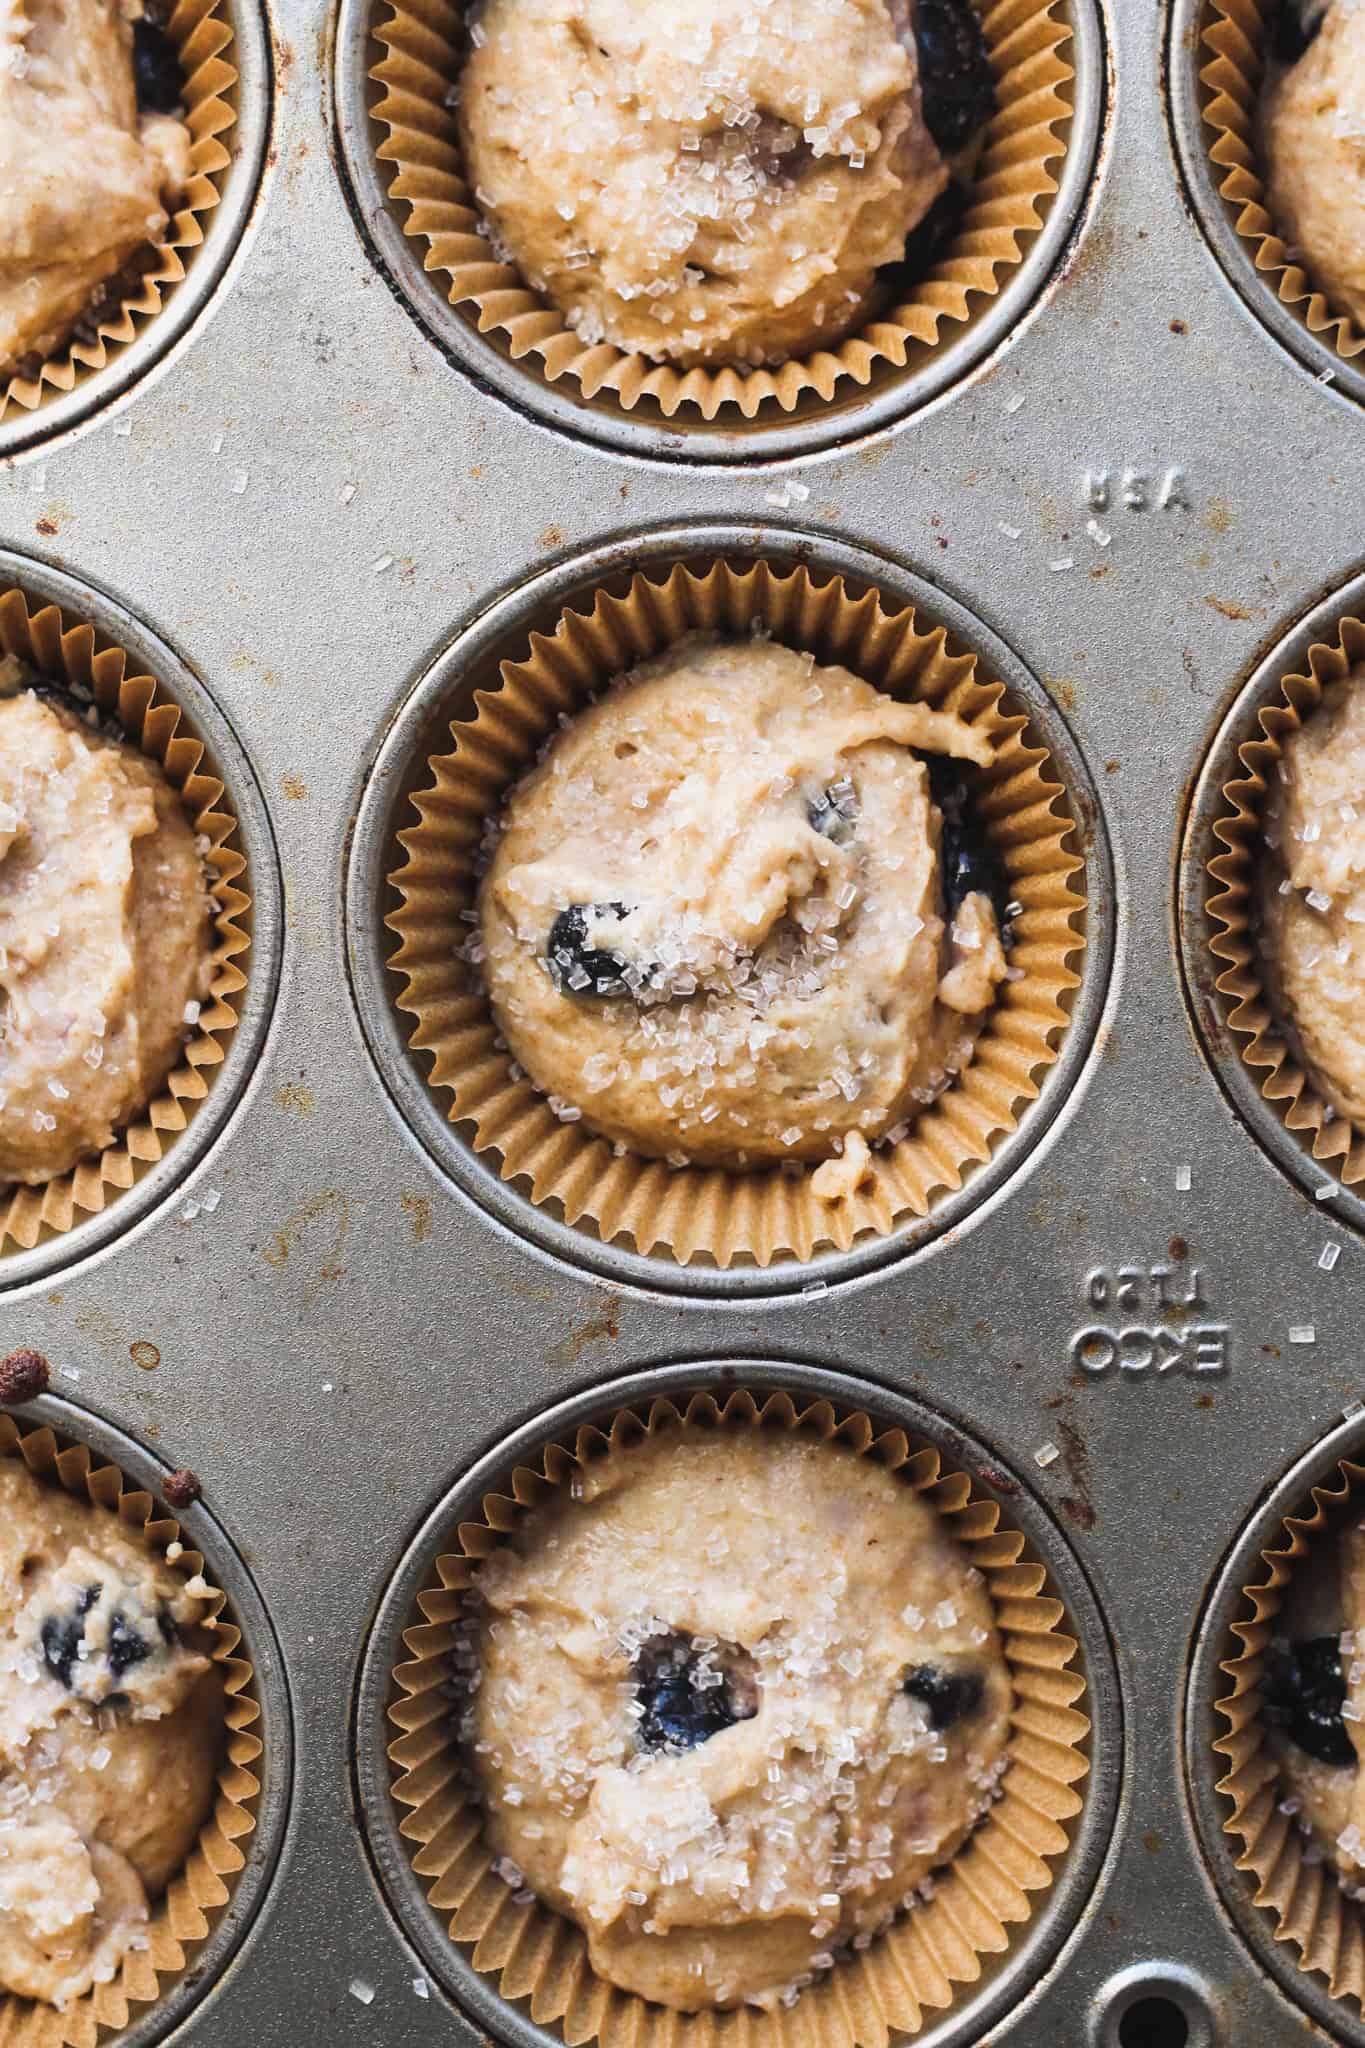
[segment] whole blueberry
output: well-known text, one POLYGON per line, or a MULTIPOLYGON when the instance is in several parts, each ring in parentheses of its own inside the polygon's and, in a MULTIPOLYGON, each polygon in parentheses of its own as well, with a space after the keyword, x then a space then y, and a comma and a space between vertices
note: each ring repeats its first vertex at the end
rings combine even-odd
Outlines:
POLYGON ((922 1702, 927 1708, 931 1728, 937 1732, 948 1729, 978 1711, 984 1698, 984 1680, 976 1671, 952 1671, 929 1665, 921 1665, 908 1672, 903 1682, 903 1690, 912 1698, 922 1702))
POLYGON ((992 112, 996 103, 994 82, 980 19, 970 0, 917 0, 914 27, 924 120, 941 154, 949 157, 961 149, 992 112))
POLYGON ((1003 937, 1008 941, 1009 931, 1006 912, 1011 893, 1003 864, 980 823, 969 768, 947 756, 931 755, 927 760, 931 796, 941 815, 940 860, 946 912, 951 916, 969 893, 980 892, 989 896, 1003 937))
POLYGON ((691 1636, 681 1632, 667 1632, 651 1637, 635 1655, 632 1671, 636 1701, 640 1709, 636 1739, 645 1751, 675 1751, 691 1749, 757 1712, 756 1695, 736 1684, 716 1661, 715 1652, 699 1653, 691 1636))
POLYGON ((1271 16, 1271 44, 1274 55, 1285 64, 1295 64, 1306 52, 1315 40, 1325 17, 1325 9, 1311 0, 1284 0, 1271 16))
POLYGON ((184 74, 174 42, 164 29, 145 17, 133 23, 133 75, 138 106, 145 113, 171 114, 182 102, 185 84, 184 74))
POLYGON ((44 1660, 50 1672, 65 1687, 70 1690, 73 1668, 79 1657, 84 1637, 84 1619, 99 1599, 102 1587, 97 1583, 84 1588, 72 1608, 64 1614, 50 1616, 43 1621, 40 1637, 44 1660))
POLYGON ((590 908, 598 921, 608 917, 619 920, 627 915, 626 906, 618 901, 590 906, 573 904, 556 915, 547 940, 545 958, 548 971, 559 993, 586 997, 616 995, 627 991, 626 973, 628 963, 610 949, 589 943, 588 916, 590 908))
POLYGON ((1322 1763, 1346 1767, 1356 1763, 1356 1753, 1342 1717, 1346 1691, 1337 1636, 1321 1636, 1297 1641, 1270 1660, 1262 1688, 1263 1710, 1267 1721, 1283 1729, 1295 1746, 1322 1763))

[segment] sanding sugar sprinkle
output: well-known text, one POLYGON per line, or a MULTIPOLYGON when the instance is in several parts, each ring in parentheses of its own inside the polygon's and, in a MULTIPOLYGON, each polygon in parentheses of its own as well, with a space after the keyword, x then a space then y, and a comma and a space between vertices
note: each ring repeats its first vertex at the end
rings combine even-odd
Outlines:
POLYGON ((376 1995, 375 1987, 363 1978, 357 1977, 352 1979, 348 1987, 349 1995, 364 2007, 373 2003, 376 1995))
POLYGON ((1321 1270, 1328 1272, 1334 1270, 1340 1258, 1341 1246, 1334 1242, 1329 1242, 1323 1247, 1318 1260, 1318 1265, 1321 1270))
POLYGON ((428 1982, 423 1976, 416 1976, 411 1981, 411 1987, 415 1996, 423 2001, 429 1999, 430 1989, 428 1982))
POLYGON ((1041 1468, 1046 1468, 1056 1461, 1061 1455, 1060 1448, 1054 1443, 1048 1440, 1034 1452, 1035 1464, 1041 1468))
POLYGON ((1315 1325, 1311 1324, 1295 1325, 1289 1327, 1288 1338, 1290 1344, 1304 1346, 1316 1344, 1316 1330, 1315 1325))
POLYGON ((1187 1192, 1191 1190, 1192 1184, 1192 1174, 1190 1164, 1184 1162, 1176 1169, 1175 1182, 1177 1192, 1187 1192))

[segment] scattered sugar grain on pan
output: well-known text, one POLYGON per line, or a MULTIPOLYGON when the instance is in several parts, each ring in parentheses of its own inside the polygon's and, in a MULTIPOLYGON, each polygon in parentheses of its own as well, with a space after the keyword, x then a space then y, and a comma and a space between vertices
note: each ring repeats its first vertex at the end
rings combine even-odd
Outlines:
POLYGON ((373 2003, 376 1996, 376 1988, 365 1979, 357 1977, 352 1979, 348 1987, 349 1995, 361 2005, 367 2007, 373 2003))
POLYGON ((1341 1247, 1337 1242, 1330 1241, 1323 1246, 1317 1263, 1320 1270, 1327 1272, 1333 1271, 1337 1265, 1340 1257, 1341 1247))
POLYGON ((1314 1345, 1316 1341, 1316 1329, 1314 1324, 1290 1325, 1288 1332, 1288 1340, 1291 1345, 1302 1346, 1314 1345))
POLYGON ((1034 1460, 1037 1466, 1044 1469, 1054 1463, 1061 1455, 1060 1448, 1054 1443, 1048 1440, 1034 1452, 1034 1460))
POLYGON ((1177 1167, 1175 1177, 1175 1187, 1178 1192, 1190 1192, 1192 1185, 1192 1171, 1189 1163, 1182 1163, 1177 1167))

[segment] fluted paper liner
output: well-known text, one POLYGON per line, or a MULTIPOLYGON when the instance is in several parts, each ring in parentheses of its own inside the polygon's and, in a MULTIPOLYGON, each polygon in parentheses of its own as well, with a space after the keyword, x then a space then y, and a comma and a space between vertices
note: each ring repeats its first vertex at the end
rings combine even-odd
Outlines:
POLYGON ((48 681, 73 685, 92 695, 103 716, 115 720, 126 738, 159 764, 171 785, 181 792, 196 831, 206 843, 204 859, 213 900, 210 990, 194 1030, 164 1088, 107 1149, 80 1162, 71 1172, 35 1186, 0 1183, 0 1256, 8 1244, 28 1250, 45 1234, 64 1233, 84 1216, 100 1212, 163 1155, 175 1135, 184 1130, 207 1093, 239 1018, 235 1000, 246 985, 251 905, 245 859, 234 843, 239 828, 201 741, 186 729, 180 710, 156 678, 135 672, 126 651, 52 605, 34 611, 21 588, 0 590, 0 655, 13 654, 48 681))
POLYGON ((1339 624, 1337 640, 1310 647, 1307 672, 1284 676, 1278 697, 1259 712, 1261 735, 1238 748, 1244 774, 1223 786, 1223 814, 1215 821, 1214 832, 1224 849, 1207 864, 1213 888, 1205 908, 1218 929, 1210 941, 1213 955, 1226 966, 1214 985, 1228 1003, 1227 1024, 1242 1040, 1242 1059, 1260 1078, 1260 1093, 1319 1163, 1347 1186, 1365 1181, 1365 1132, 1327 1102, 1310 1076, 1286 1029, 1286 1012, 1269 986, 1254 931, 1259 865, 1266 857, 1263 811, 1287 740, 1320 706, 1325 687, 1365 662, 1365 621, 1346 616, 1339 624))
POLYGON ((478 1151, 495 1155, 500 1174, 608 1240, 630 1239, 641 1253, 664 1247, 678 1261, 769 1263, 787 1252, 801 1259, 929 1211, 936 1190, 958 1188, 969 1165, 988 1160, 997 1141, 1016 1127, 1018 1106, 1037 1095, 1039 1071, 1054 1062, 1079 977, 1068 962, 1085 944, 1078 925, 1085 901, 1070 884, 1082 861, 1067 847, 1072 825, 1043 749, 1032 744, 999 684, 979 677, 975 655, 954 649, 943 628, 920 629, 911 608, 888 611, 875 590, 855 597, 838 577, 719 560, 703 570, 677 565, 659 582, 637 573, 622 596, 598 588, 587 611, 567 609, 552 634, 531 632, 527 658, 502 663, 500 689, 477 692, 474 718, 451 726, 454 750, 430 760, 431 781, 412 798, 419 822, 398 835, 407 857, 390 879, 401 903, 386 919, 398 942, 390 964, 403 983, 396 1002, 415 1020, 409 1041, 478 1151), (1011 897, 1021 905, 1011 959, 1021 978, 1001 984, 968 1066, 895 1145, 875 1149, 863 1188, 835 1204, 810 1192, 816 1162, 736 1171, 712 1166, 676 1167, 629 1151, 621 1156, 583 1124, 561 1122, 500 1045, 482 982, 456 955, 470 931, 460 914, 474 904, 483 831, 563 713, 573 713, 615 674, 698 629, 743 635, 760 620, 777 640, 846 666, 895 697, 920 699, 955 712, 990 734, 997 758, 982 774, 978 814, 1005 866, 1011 897))
POLYGON ((455 0, 385 0, 386 18, 376 21, 374 36, 386 53, 369 75, 378 89, 371 115, 385 133, 376 151, 407 235, 427 246, 423 262, 453 306, 468 309, 481 334, 495 336, 501 349, 550 381, 570 378, 588 401, 603 395, 628 411, 649 400, 668 419, 685 409, 709 422, 732 412, 753 420, 764 407, 786 413, 842 395, 841 387, 868 385, 879 371, 916 367, 947 343, 983 302, 997 295, 1042 224, 1058 182, 1051 167, 1066 154, 1074 72, 1062 50, 1072 37, 1058 0, 983 0, 979 7, 999 104, 988 124, 964 211, 951 240, 925 276, 838 345, 770 368, 704 367, 682 370, 608 344, 586 345, 551 302, 531 291, 515 268, 497 258, 463 173, 452 87, 461 72, 464 8, 455 0))
POLYGON ((608 1424, 581 1426, 570 1442, 548 1444, 538 1468, 518 1467, 502 1492, 485 1496, 480 1518, 452 1530, 452 1550, 438 1558, 403 1642, 411 1656, 393 1672, 393 1797, 407 1812, 400 1827, 434 1911, 508 2001, 526 2001, 536 2023, 555 2026, 569 2045, 595 2040, 622 2048, 884 2048, 893 2035, 911 2035, 983 1973, 983 1959, 1004 1952, 1070 1843, 1068 1825, 1081 1810, 1090 1721, 1077 1705, 1085 1691, 1062 1602, 1050 1593, 1045 1567, 1025 1557, 1025 1539, 1003 1522, 996 1501, 977 1496, 969 1477, 946 1466, 934 1447, 828 1402, 741 1390, 621 1409, 608 1424), (576 1468, 660 1432, 724 1428, 799 1429, 894 1469, 943 1517, 948 1531, 987 1582, 1014 1691, 1001 1796, 936 1880, 932 1898, 916 1904, 867 1948, 840 1961, 786 2009, 679 2014, 621 1990, 594 1973, 578 1926, 498 1878, 462 1766, 452 1693, 463 1600, 476 1566, 521 1519, 570 1481, 576 1468))
MULTIPOLYGON (((192 1962, 194 1946, 206 1939, 246 1861, 242 1845, 256 1828, 254 1807, 261 1787, 254 1768, 263 1750, 254 1730, 260 1716, 253 1670, 223 1591, 213 1587, 200 1622, 208 1637, 207 1652, 222 1681, 225 1713, 224 1746, 213 1807, 185 1864, 161 1898, 152 1902, 146 1933, 149 1947, 126 1955, 117 1976, 62 2009, 0 1992, 0 2048, 93 2048, 109 2034, 125 2028, 162 1995, 163 1980, 175 1980, 192 1962)), ((14 1415, 0 1413, 0 1456, 19 1458, 39 1478, 116 1515, 125 1528, 159 1554, 180 1537, 179 1525, 166 1508, 111 1465, 96 1463, 87 1445, 63 1440, 47 1427, 27 1429, 14 1415)), ((188 1547, 170 1568, 188 1578, 199 1572, 211 1581, 211 1570, 199 1553, 188 1547)))
POLYGON ((1249 1615, 1231 1625, 1240 1651, 1219 1667, 1228 1683, 1215 1708, 1229 1728, 1212 1746, 1228 1766, 1217 1787, 1233 1804, 1224 1830, 1241 1845, 1236 1864, 1255 1878, 1254 1902, 1274 1914, 1276 1938, 1297 1950, 1301 1968, 1326 1975, 1331 1994, 1365 2004, 1365 1903, 1346 1897, 1330 1864, 1305 1860, 1308 1843, 1292 1816, 1279 1810, 1283 1794, 1278 1763, 1266 1740, 1259 1693, 1266 1658, 1291 1579, 1317 1540, 1339 1525, 1353 1493, 1359 1506, 1365 1466, 1344 1460, 1339 1463, 1336 1484, 1312 1488, 1310 1506, 1283 1519, 1283 1542, 1261 1554, 1267 1575, 1242 1591, 1249 1615))
POLYGON ((1237 234, 1249 245, 1255 267, 1280 302, 1295 312, 1309 331, 1350 361, 1365 352, 1365 335, 1349 315, 1332 306, 1278 230, 1269 208, 1266 176, 1259 143, 1260 105, 1268 58, 1267 45, 1278 0, 1209 0, 1199 45, 1203 121, 1220 194, 1232 211, 1237 234))
POLYGON ((134 289, 97 315, 93 339, 71 339, 61 350, 43 362, 36 376, 0 376, 0 421, 13 407, 30 413, 102 369, 126 348, 186 274, 186 267, 205 238, 205 219, 221 202, 223 176, 230 163, 230 136, 237 119, 235 104, 238 73, 234 63, 234 36, 226 0, 176 0, 165 24, 185 74, 184 120, 191 139, 191 179, 158 244, 154 245, 134 289))

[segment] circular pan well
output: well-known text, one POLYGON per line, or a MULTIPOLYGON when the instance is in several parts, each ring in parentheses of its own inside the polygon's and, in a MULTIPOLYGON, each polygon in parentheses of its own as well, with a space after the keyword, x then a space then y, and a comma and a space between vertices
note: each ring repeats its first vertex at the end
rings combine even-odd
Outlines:
POLYGON ((97 649, 111 644, 127 652, 129 673, 151 676, 159 687, 154 703, 167 702, 182 714, 178 730, 204 746, 204 769, 223 783, 223 805, 237 821, 225 844, 245 860, 240 889, 250 903, 234 920, 250 943, 244 954, 246 985, 232 995, 237 1024, 221 1035, 221 1062, 206 1066, 211 1078, 200 1100, 187 1095, 180 1105, 189 1118, 183 1130, 168 1125, 144 1151, 160 1154, 146 1160, 129 1156, 118 1181, 101 1181, 102 1207, 92 1210, 75 1203, 70 1226, 54 1230, 44 1223, 33 1243, 19 1247, 9 1236, 0 1255, 0 1292, 41 1279, 99 1250, 159 1208, 205 1156, 229 1123, 259 1056, 270 1024, 278 981, 283 933, 282 888, 274 839, 262 793, 237 735, 203 682, 162 638, 109 595, 69 574, 0 547, 0 591, 14 586, 23 593, 32 615, 49 605, 59 608, 65 626, 92 628, 97 649))
POLYGON ((1365 404, 1365 352, 1350 357, 1334 344, 1338 323, 1324 308, 1321 318, 1310 312, 1310 291, 1285 282, 1286 264, 1269 260, 1282 245, 1252 224, 1267 217, 1256 196, 1260 183, 1249 146, 1224 137, 1225 164, 1213 161, 1220 134, 1206 119, 1206 110, 1232 75, 1205 40, 1209 30, 1230 17, 1231 43, 1239 49, 1251 48, 1237 21, 1257 22, 1270 14, 1269 0, 1171 0, 1166 53, 1170 115, 1178 158, 1187 193, 1207 241, 1228 280, 1261 324, 1306 368, 1330 387, 1365 404))
MULTIPOLYGON (((827 1400, 839 1413, 864 1412, 878 1429, 898 1429, 936 1449, 953 1470, 977 1475, 1006 1469, 995 1452, 917 1400, 824 1366, 739 1359, 664 1365, 579 1393, 510 1432, 451 1487, 417 1529, 384 1595, 361 1662, 355 1705, 354 1757, 360 1810, 370 1852, 389 1903, 432 1977, 476 2023, 510 2048, 564 2048, 560 2033, 537 2024, 523 2005, 503 2000, 491 1975, 480 1972, 446 1932, 446 1916, 434 1909, 412 1864, 413 1845, 402 1837, 388 1754, 394 1667, 404 1660, 404 1632, 419 1618, 415 1602, 459 1524, 479 1517, 485 1495, 505 1484, 514 1467, 534 1467, 548 1443, 572 1439, 577 1429, 664 1397, 682 1404, 694 1393, 788 1393, 798 1403, 827 1400)), ((1122 1750, 1121 1699, 1107 1634, 1089 1583, 1066 1541, 1020 1479, 1000 1499, 1002 1520, 1025 1537, 1024 1558, 1044 1564, 1065 1611, 1060 1626, 1080 1646, 1070 1665, 1086 1682, 1080 1706, 1091 1724, 1081 1807, 1070 1840, 1022 1933, 998 1959, 986 1959, 983 1977, 962 1992, 942 2019, 927 2015, 916 2048, 965 2048, 1005 2015, 1045 1972, 1092 1895, 1113 1823, 1122 1750)), ((994 1500, 990 1482, 978 1476, 972 1497, 994 1500)))
POLYGON ((1244 1650, 1239 1634, 1253 1616, 1244 1588, 1267 1583, 1267 1554, 1285 1546, 1285 1516, 1313 1513, 1313 1491, 1340 1485, 1339 1463, 1365 1461, 1365 1432, 1360 1415, 1349 1416, 1293 1464, 1277 1482, 1236 1537, 1214 1579, 1208 1601, 1195 1629, 1185 1702, 1184 1759, 1188 1795, 1201 1846, 1226 1911, 1252 1955, 1286 1994, 1335 2040, 1365 2048, 1365 2019, 1355 2006, 1330 1994, 1325 1977, 1301 1963, 1298 1950, 1276 1934, 1276 1908, 1256 1904, 1254 1875, 1239 1866, 1243 1851, 1238 1839, 1224 1829, 1234 1812, 1233 1800, 1217 1788, 1228 1767, 1213 1745, 1228 1736, 1229 1722, 1215 1704, 1229 1693, 1227 1665, 1244 1650))
MULTIPOLYGON (((802 456, 886 426, 946 393, 1015 332, 1053 274, 1071 238, 1092 181, 1104 117, 1107 64, 1099 0, 1057 0, 1051 12, 1067 34, 1061 50, 1074 76, 1067 89, 1072 111, 1054 124, 1065 149, 1049 165, 1057 190, 1039 202, 1043 225, 1022 235, 1022 257, 999 271, 1005 282, 992 296, 974 290, 969 316, 945 323, 946 339, 932 347, 913 344, 905 367, 880 362, 865 385, 841 376, 830 398, 808 390, 790 413, 768 400, 749 421, 732 402, 710 423, 687 402, 669 417, 648 397, 628 410, 608 389, 586 399, 573 377, 546 378, 533 355, 514 358, 501 335, 479 330, 476 310, 451 305, 439 276, 425 266, 426 242, 406 231, 408 204, 389 196, 393 170, 379 155, 387 133, 372 112, 382 94, 370 75, 385 53, 374 32, 386 0, 340 0, 335 49, 334 95, 341 158, 358 224, 375 258, 425 332, 474 380, 543 423, 624 453, 646 458, 724 463, 802 456)), ((999 7, 1007 39, 1017 8, 999 7)))
POLYGON ((346 868, 346 938, 353 993, 370 1056, 398 1114, 446 1178, 498 1223, 549 1251, 615 1282, 720 1300, 789 1294, 863 1273, 928 1243, 974 1211, 1005 1182, 1058 1116, 1086 1062, 1109 979, 1114 923, 1113 872, 1098 799, 1076 744, 1043 687, 1010 649, 967 610, 926 582, 866 550, 828 536, 778 529, 699 525, 627 536, 568 561, 495 599, 422 671, 380 742, 361 793, 346 868), (607 1242, 588 1221, 570 1224, 553 1201, 531 1199, 522 1181, 503 1179, 495 1149, 477 1150, 464 1123, 451 1123, 449 1095, 431 1084, 427 1057, 412 1050, 413 1018, 400 1007, 401 982, 390 966, 396 942, 384 919, 401 902, 389 879, 404 857, 398 835, 415 822, 414 794, 431 783, 431 759, 449 751, 451 722, 470 715, 476 692, 497 684, 500 662, 525 656, 530 633, 550 631, 565 608, 587 609, 598 589, 621 592, 638 572, 661 578, 677 564, 704 569, 716 561, 842 579, 850 592, 877 592, 889 609, 914 608, 921 627, 943 627, 1005 691, 1007 712, 1027 717, 1027 743, 1047 748, 1049 774, 1063 786, 1058 807, 1077 868, 1070 886, 1082 903, 1073 921, 1080 937, 1068 963, 1079 983, 1067 996, 1069 1014, 1050 1062, 1035 1075, 1037 1095, 959 1188, 885 1232, 859 1236, 847 1249, 721 1265, 628 1249, 622 1240, 607 1242))
POLYGON ((1290 1128, 1299 1098, 1286 1093, 1278 1100, 1266 1100, 1262 1083, 1279 1070, 1248 1064, 1249 1034, 1230 1023, 1239 1001, 1217 986, 1227 976, 1228 962, 1212 949, 1224 932, 1223 921, 1210 915, 1209 898, 1223 893, 1221 884, 1209 874, 1209 863, 1224 854, 1226 845, 1215 829, 1235 817, 1225 792, 1227 783, 1245 778, 1240 749, 1263 738, 1261 712, 1281 701, 1284 677, 1308 672, 1310 648, 1337 642, 1343 618, 1365 616, 1365 578, 1362 574, 1318 603, 1260 661, 1218 724, 1196 782, 1184 830, 1178 878, 1177 923, 1187 1001, 1208 1060, 1237 1113, 1273 1161, 1311 1196, 1329 1185, 1336 1188, 1325 1213, 1365 1231, 1365 1181, 1352 1188, 1339 1181, 1339 1161, 1332 1157, 1314 1158, 1314 1128, 1290 1128))
MULTIPOLYGON (((99 2036, 120 2048, 152 2048, 191 2014, 222 1978, 251 1930, 271 1886, 289 1821, 295 1760, 292 1710, 279 1642, 261 1596, 243 1558, 208 1508, 200 1501, 175 1515, 185 1546, 203 1555, 208 1580, 227 1596, 226 1616, 241 1631, 241 1654, 253 1667, 248 1692, 259 1711, 248 1730, 261 1746, 249 1769, 261 1788, 251 1801, 252 1830, 246 1837, 241 1871, 226 1878, 227 1903, 211 1912, 207 1938, 191 1945, 183 1973, 165 1980, 154 2004, 135 2007, 126 2027, 109 2036, 101 2026, 99 2036)), ((97 1467, 112 1466, 135 1489, 159 1501, 170 1467, 114 1425, 63 1398, 47 1394, 22 1407, 3 1411, 24 1437, 50 1429, 61 1450, 85 1448, 97 1467)))
POLYGON ((174 256, 184 275, 163 287, 159 310, 132 318, 132 339, 111 341, 102 367, 76 364, 69 390, 44 381, 35 405, 12 398, 0 415, 0 458, 25 450, 78 425, 141 380, 200 319, 215 297, 257 201, 272 116, 273 76, 265 0, 215 0, 194 34, 202 46, 206 27, 221 19, 231 31, 231 42, 212 54, 205 68, 217 68, 226 60, 237 77, 220 94, 233 119, 220 138, 228 160, 211 178, 219 193, 218 203, 192 211, 202 240, 179 244, 174 256))

